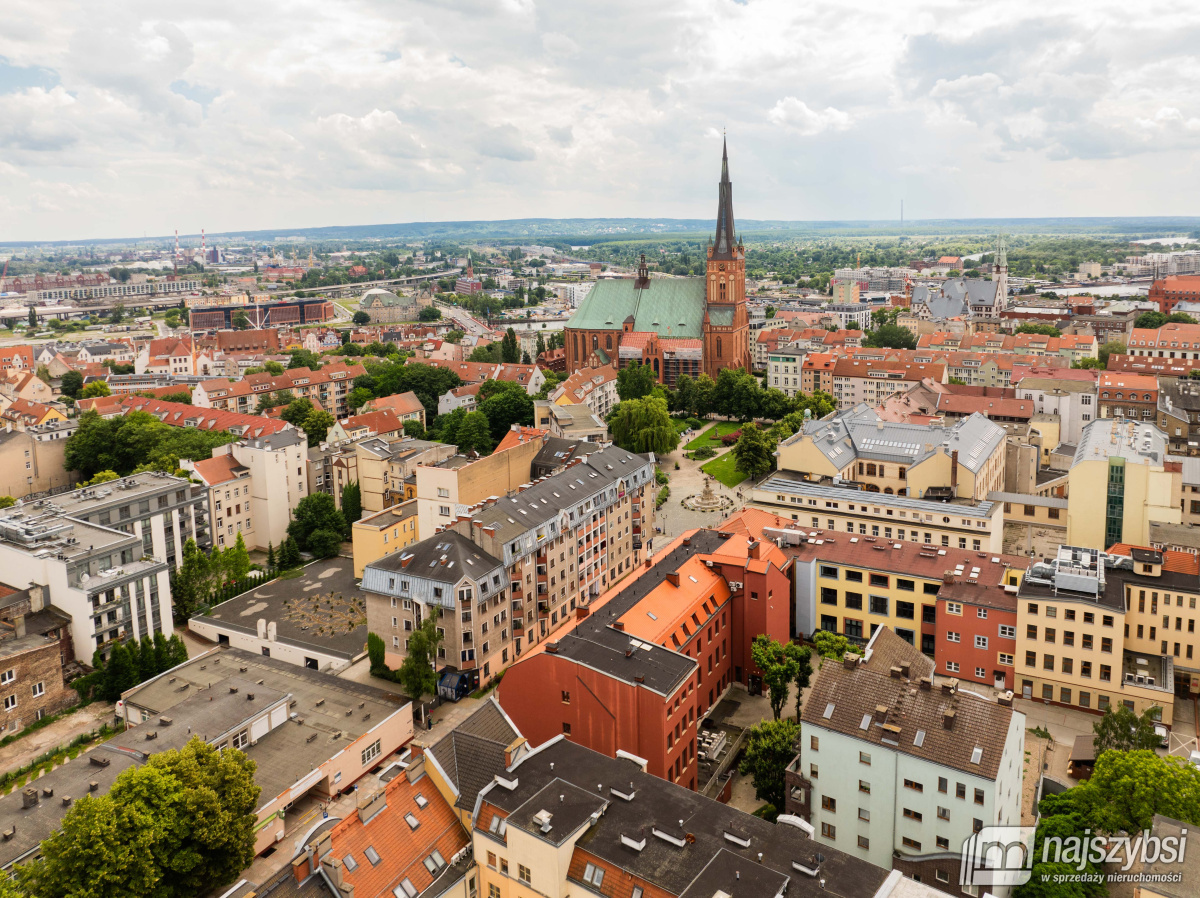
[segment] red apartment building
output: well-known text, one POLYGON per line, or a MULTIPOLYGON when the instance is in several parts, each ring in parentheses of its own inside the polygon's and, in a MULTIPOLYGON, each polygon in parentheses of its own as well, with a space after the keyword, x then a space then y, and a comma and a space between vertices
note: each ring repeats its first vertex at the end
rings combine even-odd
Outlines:
POLYGON ((783 520, 759 511, 747 511, 725 522, 720 530, 689 531, 622 583, 577 613, 577 621, 553 642, 545 642, 509 668, 499 689, 499 700, 518 729, 536 746, 560 735, 612 757, 620 750, 646 760, 648 772, 695 790, 697 785, 696 727, 735 679, 745 684, 755 672, 749 646, 760 632, 785 642, 791 635, 791 591, 785 555, 774 544, 762 538, 762 526, 783 526, 783 520))
MULTIPOLYGON (((947 573, 937 597, 935 656, 937 672, 957 677, 961 680, 975 682, 1009 690, 1015 687, 1013 660, 1016 654, 1017 590, 1023 571, 1020 567, 1003 570, 1000 580, 992 576, 971 578, 965 568, 962 574, 947 573)), ((988 558, 988 568, 997 566, 988 558)))
POLYGON ((1163 279, 1155 280, 1148 294, 1148 300, 1158 303, 1159 311, 1165 314, 1170 314, 1179 302, 1195 302, 1200 301, 1200 276, 1190 275, 1170 276, 1163 279))

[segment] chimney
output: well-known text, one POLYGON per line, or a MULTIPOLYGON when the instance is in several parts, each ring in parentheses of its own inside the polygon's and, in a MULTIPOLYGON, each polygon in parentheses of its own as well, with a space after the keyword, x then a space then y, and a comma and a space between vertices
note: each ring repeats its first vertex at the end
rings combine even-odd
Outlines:
POLYGON ((625 626, 623 621, 617 620, 612 623, 613 628, 618 631, 624 632, 625 626))
POLYGON ((45 608, 45 594, 46 586, 35 584, 29 587, 30 613, 37 613, 45 608))
POLYGON ((762 559, 762 542, 759 540, 755 540, 750 543, 748 550, 749 557, 756 559, 762 559))
POLYGON ((843 664, 845 669, 852 670, 857 667, 859 655, 848 652, 843 655, 843 664))
POLYGON ((950 487, 952 491, 952 498, 956 495, 958 479, 958 450, 952 450, 951 457, 952 462, 950 487))
POLYGON ((919 688, 923 691, 931 691, 932 685, 932 677, 922 677, 919 682, 919 688))
POLYGON ((910 677, 911 669, 910 662, 904 661, 900 663, 899 668, 902 676, 906 679, 910 677))
POLYGON ((34 807, 38 804, 38 792, 37 788, 26 788, 22 794, 22 805, 24 809, 28 809, 34 807))
POLYGON ((951 678, 947 681, 942 683, 941 689, 944 694, 953 694, 957 691, 958 682, 958 678, 951 678))
POLYGON ((26 630, 25 615, 17 615, 13 622, 16 638, 23 638, 26 634, 26 630))
POLYGON ((901 668, 898 666, 892 666, 889 670, 889 674, 891 678, 901 678, 902 674, 901 668))
POLYGON ((1013 702, 1013 692, 1010 690, 997 697, 997 701, 1000 706, 1011 707, 1013 702))
POLYGON ((342 860, 336 857, 331 856, 322 858, 321 863, 325 867, 330 883, 340 892, 345 884, 344 879, 344 870, 342 860))
POLYGON ((943 714, 943 725, 945 729, 949 730, 953 729, 954 721, 956 714, 953 708, 947 708, 943 714))
POLYGON ((882 723, 886 721, 888 713, 888 709, 886 705, 878 705, 875 707, 874 718, 875 722, 882 723))
POLYGON ((677 571, 671 571, 666 574, 666 580, 672 585, 678 588, 680 584, 680 578, 677 571))

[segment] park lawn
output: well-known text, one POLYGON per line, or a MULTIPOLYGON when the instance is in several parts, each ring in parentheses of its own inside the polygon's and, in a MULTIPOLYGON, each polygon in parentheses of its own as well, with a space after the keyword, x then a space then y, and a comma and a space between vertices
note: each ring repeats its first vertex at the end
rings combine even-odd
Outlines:
POLYGON ((747 476, 738 470, 732 449, 702 465, 701 470, 731 488, 738 486, 747 476))
POLYGON ((677 434, 678 435, 683 433, 688 428, 687 419, 672 418, 672 423, 677 434))
POLYGON ((687 450, 706 448, 721 449, 722 445, 720 441, 721 437, 739 430, 742 425, 738 422, 717 422, 686 445, 687 450))

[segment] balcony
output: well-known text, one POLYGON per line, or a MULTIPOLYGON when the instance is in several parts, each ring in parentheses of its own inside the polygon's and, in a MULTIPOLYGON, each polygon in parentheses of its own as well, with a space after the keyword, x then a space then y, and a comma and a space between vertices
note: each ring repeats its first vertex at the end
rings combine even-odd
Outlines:
POLYGON ((550 605, 549 601, 538 601, 537 606, 539 615, 548 615, 550 612, 550 605))
POLYGON ((519 619, 514 619, 512 623, 512 629, 514 634, 518 634, 523 633, 524 629, 524 624, 523 620, 519 619))

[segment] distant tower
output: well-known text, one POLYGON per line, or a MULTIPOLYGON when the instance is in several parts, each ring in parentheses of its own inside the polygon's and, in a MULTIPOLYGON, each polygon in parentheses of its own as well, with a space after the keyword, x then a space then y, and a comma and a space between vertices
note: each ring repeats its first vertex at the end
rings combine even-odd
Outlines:
POLYGON ((175 229, 175 242, 173 262, 173 273, 176 277, 178 274, 179 244, 178 229, 175 229))
POLYGON ((706 273, 706 307, 703 322, 704 354, 704 369, 715 381, 720 369, 741 367, 750 372, 752 366, 750 352, 748 315, 745 299, 745 248, 737 236, 732 205, 732 185, 729 178, 727 148, 723 139, 721 177, 718 187, 718 205, 715 237, 708 247, 706 273))
POLYGON ((997 247, 994 267, 995 271, 997 314, 1008 307, 1007 262, 1005 236, 1001 232, 997 237, 997 247))
POLYGON ((201 247, 202 251, 201 258, 202 264, 207 264, 206 244, 205 231, 202 227, 202 243, 201 247))

